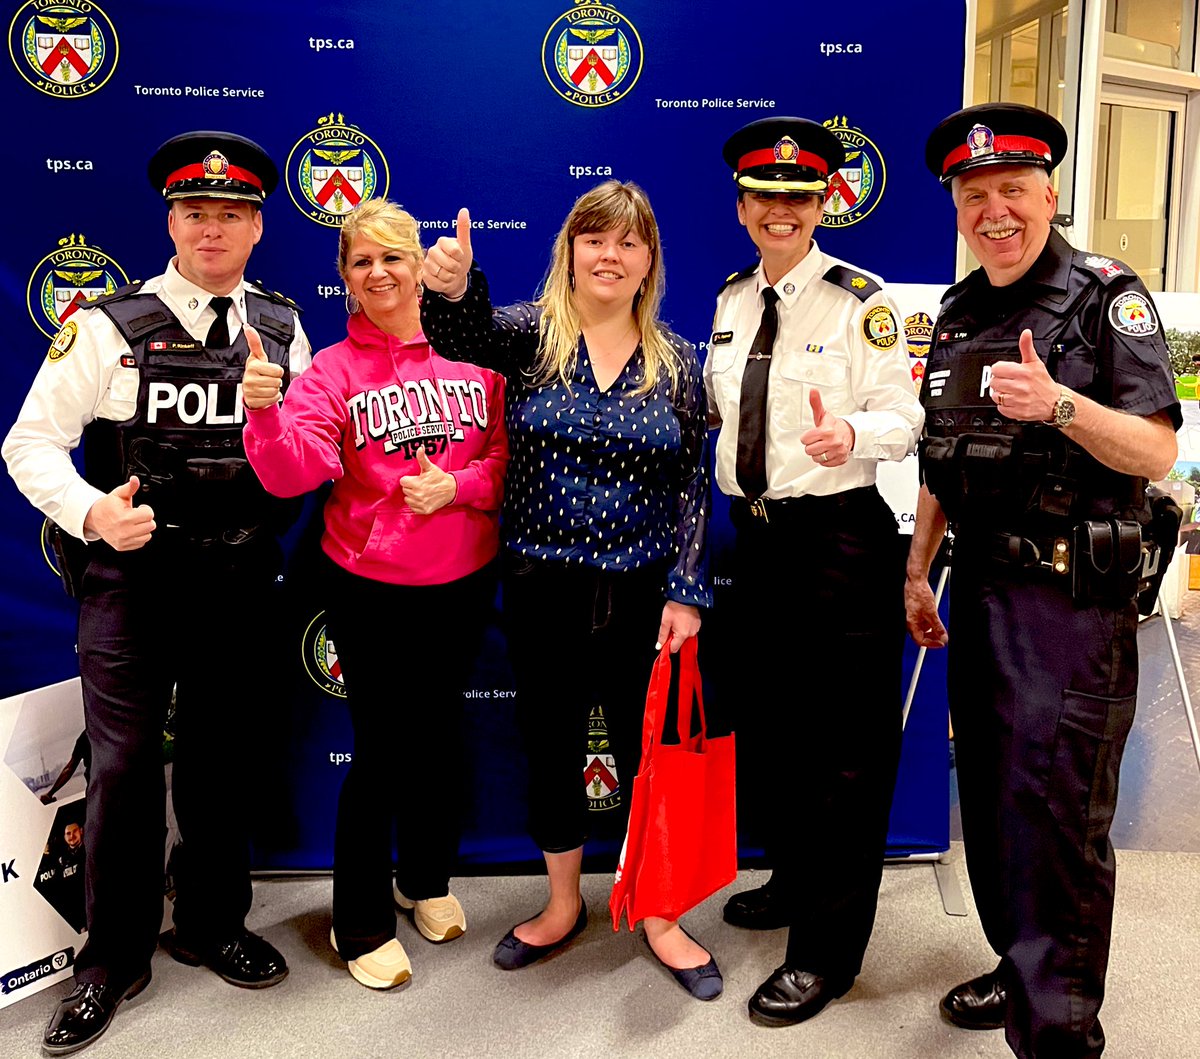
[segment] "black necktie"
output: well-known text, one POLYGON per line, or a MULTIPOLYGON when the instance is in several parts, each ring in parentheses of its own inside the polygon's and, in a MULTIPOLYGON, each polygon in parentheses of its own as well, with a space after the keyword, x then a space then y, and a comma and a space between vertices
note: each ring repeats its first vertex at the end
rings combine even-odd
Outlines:
POLYGON ((759 328, 754 338, 747 360, 742 380, 740 402, 736 470, 737 483, 748 500, 755 501, 766 491, 767 482, 765 455, 768 379, 773 345, 777 330, 777 313, 776 306, 779 296, 773 288, 768 287, 763 292, 764 307, 759 328))
POLYGON ((226 348, 231 344, 227 323, 227 313, 233 303, 233 299, 229 297, 213 297, 209 304, 216 314, 216 318, 209 329, 204 345, 209 348, 226 348))

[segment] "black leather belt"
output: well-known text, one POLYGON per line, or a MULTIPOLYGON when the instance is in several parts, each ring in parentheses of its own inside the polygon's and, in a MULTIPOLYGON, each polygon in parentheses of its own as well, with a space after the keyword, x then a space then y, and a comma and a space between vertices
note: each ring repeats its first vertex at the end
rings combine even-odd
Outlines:
POLYGON ((820 512, 839 508, 866 501, 879 495, 876 485, 869 485, 826 495, 805 495, 796 497, 776 498, 761 497, 752 502, 743 497, 731 497, 731 512, 744 517, 751 517, 769 523, 774 519, 789 520, 800 518, 808 519, 820 512))

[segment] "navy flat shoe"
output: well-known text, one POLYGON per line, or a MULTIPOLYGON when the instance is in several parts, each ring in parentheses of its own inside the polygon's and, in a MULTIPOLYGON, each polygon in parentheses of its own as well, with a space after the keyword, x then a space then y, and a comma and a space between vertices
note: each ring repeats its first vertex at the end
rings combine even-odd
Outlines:
POLYGON ((547 945, 534 945, 523 941, 515 936, 515 926, 497 945, 493 955, 493 960, 496 965, 505 970, 513 970, 522 968, 535 962, 563 947, 583 931, 587 923, 587 914, 586 905, 581 899, 580 910, 576 921, 563 937, 557 941, 547 945))
MULTIPOLYGON (((710 960, 700 967, 679 969, 666 964, 657 954, 646 936, 646 943, 655 959, 672 975, 682 988, 694 998, 703 1001, 714 1000, 723 993, 723 978, 714 958, 710 953, 710 960)), ((685 935, 698 944, 695 938, 681 926, 685 935)))

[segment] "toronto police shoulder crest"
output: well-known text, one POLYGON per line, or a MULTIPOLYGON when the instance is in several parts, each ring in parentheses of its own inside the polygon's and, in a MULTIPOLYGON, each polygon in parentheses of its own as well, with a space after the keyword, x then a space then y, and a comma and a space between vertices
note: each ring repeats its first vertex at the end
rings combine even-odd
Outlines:
MULTIPOLYGON (((87 245, 83 234, 70 234, 58 239, 58 248, 45 256, 34 268, 27 287, 27 308, 36 326, 48 337, 61 337, 64 326, 75 312, 100 296, 112 293, 129 282, 126 273, 112 258, 97 247, 87 245)), ((69 348, 59 354, 65 355, 69 348)))
POLYGON ((643 52, 640 36, 631 22, 612 5, 594 0, 575 0, 575 6, 555 20, 547 31, 542 48, 543 71, 553 90, 570 103, 585 107, 605 106, 624 98, 635 85, 642 70, 643 52))
POLYGON ((343 114, 331 112, 317 120, 317 126, 298 140, 289 155, 285 166, 287 187, 293 202, 304 215, 322 225, 340 227, 348 213, 361 202, 372 197, 386 197, 390 180, 387 160, 376 143, 356 126, 345 122, 343 114))
POLYGON ((834 173, 830 174, 826 191, 822 226, 832 228, 842 227, 862 221, 878 204, 883 195, 886 183, 886 168, 882 155, 877 147, 858 127, 849 126, 847 116, 837 116, 822 123, 841 141, 845 150, 845 163, 834 173))
POLYGON ((77 98, 92 94, 107 82, 116 68, 119 51, 117 35, 112 22, 102 8, 88 0, 58 3, 53 0, 29 0, 18 8, 9 29, 9 50, 11 59, 24 80, 42 93, 58 98, 77 98))

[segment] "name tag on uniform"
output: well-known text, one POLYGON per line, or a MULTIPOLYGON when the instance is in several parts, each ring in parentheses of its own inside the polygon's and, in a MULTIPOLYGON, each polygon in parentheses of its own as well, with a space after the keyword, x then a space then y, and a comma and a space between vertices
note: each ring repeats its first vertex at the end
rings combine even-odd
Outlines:
POLYGON ((733 331, 724 331, 720 332, 713 332, 710 345, 727 344, 731 342, 733 338, 733 331))
POLYGON ((201 342, 194 340, 181 341, 179 340, 168 340, 166 341, 151 341, 148 345, 149 351, 167 351, 171 352, 182 351, 196 351, 204 348, 201 342))

